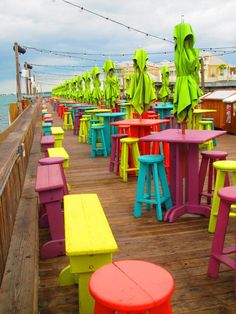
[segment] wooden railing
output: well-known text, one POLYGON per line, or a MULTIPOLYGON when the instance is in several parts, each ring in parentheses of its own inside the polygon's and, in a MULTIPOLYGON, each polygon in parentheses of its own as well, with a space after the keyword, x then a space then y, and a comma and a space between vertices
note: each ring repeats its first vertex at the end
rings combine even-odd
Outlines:
POLYGON ((27 107, 22 113, 14 122, 10 127, 0 134, 0 282, 1 284, 6 263, 12 235, 16 214, 24 183, 29 157, 34 135, 35 127, 39 112, 39 106, 36 101, 34 105, 27 107))

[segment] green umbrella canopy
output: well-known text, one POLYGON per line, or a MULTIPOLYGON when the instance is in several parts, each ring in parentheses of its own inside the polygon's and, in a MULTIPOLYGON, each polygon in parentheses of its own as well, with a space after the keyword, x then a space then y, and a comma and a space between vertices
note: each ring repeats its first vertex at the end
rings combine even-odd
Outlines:
POLYGON ((102 92, 100 88, 101 84, 99 76, 100 76, 100 71, 98 67, 96 66, 92 69, 92 73, 93 85, 94 87, 92 91, 92 97, 93 103, 97 104, 101 104, 102 92))
POLYGON ((84 99, 83 99, 84 101, 89 103, 91 99, 91 95, 90 84, 91 80, 90 75, 90 71, 89 73, 88 71, 83 74, 83 78, 85 87, 83 95, 84 99))
POLYGON ((169 83, 169 68, 167 66, 163 66, 162 69, 161 73, 162 79, 162 86, 159 92, 159 96, 161 100, 165 103, 166 103, 169 98, 170 94, 169 83))
POLYGON ((126 96, 129 100, 130 99, 131 93, 131 83, 132 75, 129 73, 128 72, 125 76, 126 90, 126 96))
POLYGON ((83 79, 79 74, 76 78, 77 82, 77 99, 78 101, 82 101, 83 99, 83 79))
POLYGON ((103 69, 106 75, 106 77, 104 81, 105 83, 104 94, 106 102, 106 104, 110 107, 114 107, 117 99, 120 95, 120 89, 119 78, 113 74, 115 69, 114 64, 112 60, 106 60, 103 66, 103 69))
POLYGON ((156 100, 156 96, 152 80, 146 70, 146 61, 149 59, 145 51, 141 49, 136 49, 133 59, 134 65, 134 72, 131 87, 131 102, 138 113, 141 114, 146 111, 154 100, 156 100))
POLYGON ((173 99, 174 106, 173 111, 176 118, 181 122, 185 120, 192 121, 192 113, 194 108, 199 102, 199 97, 203 94, 201 90, 198 85, 199 81, 199 77, 197 81, 199 66, 199 50, 194 48, 195 38, 192 29, 191 25, 185 23, 181 23, 176 25, 174 29, 175 51, 174 57, 177 77, 176 80, 174 95, 174 101, 173 99))

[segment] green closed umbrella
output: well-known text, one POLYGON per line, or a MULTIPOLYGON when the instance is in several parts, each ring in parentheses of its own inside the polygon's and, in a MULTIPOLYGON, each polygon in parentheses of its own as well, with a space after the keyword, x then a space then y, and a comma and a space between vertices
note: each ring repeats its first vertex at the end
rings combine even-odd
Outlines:
POLYGON ((134 72, 132 80, 131 89, 131 102, 135 109, 140 115, 147 110, 156 98, 156 94, 154 89, 152 80, 147 72, 146 67, 146 61, 149 59, 145 51, 141 49, 136 49, 133 59, 134 65, 134 72))
POLYGON ((83 100, 83 79, 79 74, 76 78, 77 82, 77 95, 76 100, 80 102, 84 101, 83 100))
POLYGON ((114 73, 115 68, 112 60, 106 60, 103 66, 103 69, 105 73, 106 77, 104 81, 105 85, 104 91, 104 95, 106 103, 107 106, 111 108, 111 107, 115 107, 115 105, 118 97, 119 99, 120 95, 120 86, 119 79, 114 73))
POLYGON ((128 73, 125 75, 126 91, 126 98, 129 99, 130 99, 131 95, 131 83, 132 75, 128 73))
POLYGON ((89 73, 88 71, 83 74, 84 85, 85 89, 84 87, 83 97, 83 101, 87 103, 90 103, 91 99, 91 95, 90 82, 91 84, 90 71, 89 73))
POLYGON ((176 25, 174 29, 175 51, 175 55, 174 55, 177 78, 176 79, 173 104, 174 104, 173 112, 178 121, 182 122, 191 121, 194 108, 199 102, 199 97, 203 94, 201 90, 198 85, 199 83, 198 75, 199 65, 199 50, 194 48, 195 38, 192 29, 191 25, 185 23, 181 23, 176 25))
POLYGON ((161 71, 162 81, 162 86, 160 90, 159 91, 159 96, 163 103, 165 104, 168 100, 170 95, 169 82, 169 68, 167 66, 163 66, 161 71))
POLYGON ((92 99, 93 103, 99 105, 101 104, 102 92, 100 88, 101 84, 100 79, 100 71, 98 67, 97 66, 92 69, 92 73, 93 85, 94 87, 92 91, 92 99))

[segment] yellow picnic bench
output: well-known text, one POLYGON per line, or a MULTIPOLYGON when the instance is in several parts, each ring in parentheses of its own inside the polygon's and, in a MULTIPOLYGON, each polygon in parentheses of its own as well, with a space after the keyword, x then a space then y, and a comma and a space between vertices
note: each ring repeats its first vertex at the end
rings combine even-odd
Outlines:
POLYGON ((64 158, 63 167, 65 169, 69 167, 69 156, 66 150, 62 147, 55 147, 57 148, 53 147, 55 148, 48 148, 48 156, 51 157, 60 157, 64 158))
POLYGON ((54 147, 62 147, 62 142, 64 138, 64 132, 62 128, 60 127, 51 127, 51 134, 54 135, 54 141, 55 139, 54 147))
POLYGON ((94 302, 89 293, 88 286, 89 279, 93 272, 104 265, 112 262, 112 253, 116 252, 118 248, 98 197, 97 194, 75 194, 64 196, 64 217, 65 239, 65 244, 66 254, 69 258, 70 264, 62 270, 59 276, 59 281, 60 285, 67 285, 78 284, 79 312, 81 314, 92 314, 93 312, 94 302))

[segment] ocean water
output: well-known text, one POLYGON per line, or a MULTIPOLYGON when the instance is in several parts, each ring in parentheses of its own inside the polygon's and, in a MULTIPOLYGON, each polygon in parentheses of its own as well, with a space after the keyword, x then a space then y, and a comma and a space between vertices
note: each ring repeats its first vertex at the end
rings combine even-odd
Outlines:
POLYGON ((9 102, 10 103, 16 102, 16 95, 11 94, 9 95, 0 95, 0 132, 1 132, 9 126, 8 106, 9 102))

